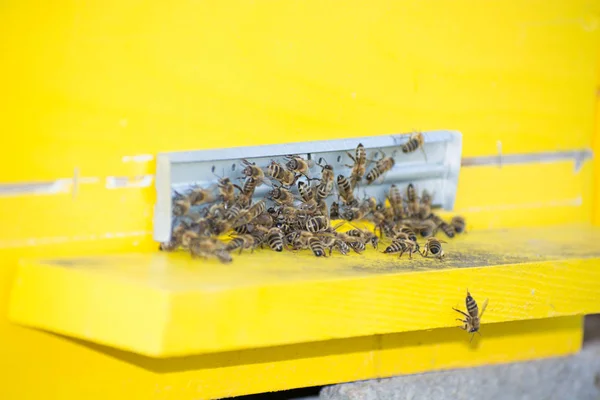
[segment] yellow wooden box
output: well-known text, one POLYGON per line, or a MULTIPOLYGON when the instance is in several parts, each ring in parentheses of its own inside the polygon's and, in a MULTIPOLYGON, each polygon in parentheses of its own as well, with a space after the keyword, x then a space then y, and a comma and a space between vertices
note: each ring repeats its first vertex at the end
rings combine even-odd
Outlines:
POLYGON ((582 314, 600 312, 600 229, 592 226, 600 220, 600 163, 588 156, 600 149, 598 88, 600 81, 600 4, 578 0, 570 2, 373 1, 259 1, 38 3, 7 1, 0 7, 0 37, 2 84, 0 172, 0 311, 0 399, 72 398, 181 399, 213 398, 433 370, 569 354, 580 349, 582 314), (455 211, 467 217, 470 233, 448 244, 448 261, 397 262, 378 254, 333 258, 316 263, 313 258, 260 252, 225 267, 212 263, 194 263, 182 254, 159 254, 151 238, 156 153, 164 152, 368 136, 413 130, 454 129, 463 132, 464 156, 455 211), (469 343, 469 336, 455 327, 453 307, 462 306, 467 287, 477 299, 490 298, 481 335, 469 343), (515 154, 525 161, 508 163, 515 154))

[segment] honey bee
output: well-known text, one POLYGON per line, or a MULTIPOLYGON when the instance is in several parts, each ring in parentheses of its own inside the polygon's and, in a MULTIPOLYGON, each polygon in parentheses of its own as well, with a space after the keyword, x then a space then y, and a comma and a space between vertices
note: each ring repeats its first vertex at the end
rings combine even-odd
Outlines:
POLYGON ((171 240, 167 242, 162 242, 159 246, 159 250, 162 251, 171 252, 177 250, 181 246, 182 242, 182 234, 186 231, 186 227, 183 223, 178 223, 173 229, 171 236, 171 240))
POLYGON ((249 224, 245 224, 238 227, 234 228, 234 231, 238 234, 248 234, 252 232, 253 230, 253 225, 249 224))
POLYGON ((393 241, 390 246, 385 249, 383 253, 388 254, 394 254, 399 253, 400 258, 405 252, 409 252, 409 258, 412 258, 412 254, 418 251, 416 247, 417 245, 416 243, 408 239, 399 239, 393 241))
POLYGON ((368 172, 366 178, 367 184, 371 184, 386 173, 392 169, 395 164, 393 157, 386 157, 382 151, 382 158, 378 161, 376 163, 375 167, 368 172))
POLYGON ((323 244, 319 238, 315 236, 311 236, 308 240, 308 246, 315 256, 320 257, 327 257, 327 256, 325 252, 325 248, 323 244))
POLYGON ((360 241, 353 241, 351 242, 347 242, 348 247, 350 248, 357 253, 360 254, 367 249, 364 242, 360 241))
POLYGON ((352 207, 356 207, 358 205, 358 201, 354 198, 353 189, 350 182, 347 178, 342 175, 338 175, 337 180, 338 191, 339 195, 342 199, 345 205, 352 207))
POLYGON ((329 220, 329 215, 328 211, 327 204, 324 200, 321 200, 321 201, 317 203, 317 208, 318 214, 319 214, 328 218, 329 220))
POLYGON ((410 240, 416 243, 417 241, 417 236, 413 229, 406 225, 401 225, 399 230, 398 233, 400 234, 404 234, 410 240))
POLYGON ((437 230, 437 225, 431 220, 423 220, 419 226, 419 232, 422 237, 427 237, 435 235, 435 234, 437 230))
POLYGON ((308 232, 315 233, 327 230, 330 227, 329 220, 326 216, 316 216, 310 218, 306 221, 305 228, 308 232))
POLYGON ((235 237, 226 245, 225 250, 229 252, 239 249, 239 254, 241 254, 244 249, 250 249, 252 253, 254 249, 259 243, 255 237, 251 235, 246 234, 244 235, 240 235, 235 237))
POLYGON ((431 219, 444 234, 450 238, 453 238, 455 235, 455 230, 453 226, 447 223, 441 218, 437 215, 435 214, 431 214, 431 219))
POLYGON ((280 164, 275 161, 271 161, 271 164, 267 168, 267 174, 274 179, 278 181, 281 185, 286 186, 292 186, 295 182, 297 178, 295 174, 291 171, 287 169, 280 164))
POLYGON ((395 219, 401 219, 405 217, 403 201, 401 193, 399 188, 394 184, 392 184, 389 191, 388 197, 387 197, 391 207, 395 219))
POLYGON ((234 220, 238 218, 242 211, 242 208, 238 205, 234 205, 226 210, 224 216, 226 220, 234 220))
POLYGON ((455 232, 460 234, 461 233, 465 232, 465 224, 466 226, 465 219, 461 216, 454 216, 451 221, 450 225, 454 228, 455 232))
POLYGON ((232 183, 228 177, 224 177, 222 178, 217 176, 218 180, 218 185, 217 185, 219 193, 219 197, 227 206, 231 206, 235 201, 235 188, 238 188, 238 190, 242 191, 242 188, 232 183))
POLYGON ((183 216, 188 213, 189 209, 190 211, 191 204, 188 198, 182 198, 184 199, 179 199, 174 201, 173 208, 172 212, 174 216, 179 216, 177 217, 183 216))
POLYGON ((329 215, 330 219, 334 220, 335 219, 339 219, 340 217, 340 211, 339 204, 336 202, 332 202, 330 209, 329 215))
POLYGON ((208 258, 209 256, 213 256, 217 257, 220 261, 224 263, 228 263, 232 261, 231 255, 226 251, 224 243, 219 240, 214 238, 205 237, 201 237, 190 241, 189 250, 193 258, 201 257, 204 258, 208 258))
POLYGON ((294 231, 286 236, 286 242, 292 245, 292 249, 296 250, 309 248, 309 239, 313 238, 313 234, 309 232, 305 231, 294 231))
POLYGON ((382 230, 383 225, 387 224, 392 219, 387 217, 384 212, 385 208, 379 204, 375 209, 369 216, 369 220, 373 223, 374 227, 374 233, 377 234, 378 229, 381 237, 383 236, 383 228, 382 230))
POLYGON ((254 217, 253 224, 254 224, 261 227, 270 228, 273 226, 274 222, 273 217, 267 212, 263 212, 255 218, 254 217))
POLYGON ((242 211, 234 221, 233 228, 246 224, 253 222, 257 217, 266 211, 266 203, 264 199, 254 204, 247 209, 242 211))
POLYGON ((325 199, 331 192, 333 188, 334 182, 334 172, 333 167, 328 164, 324 166, 320 165, 322 169, 322 171, 319 185, 317 186, 315 196, 317 201, 319 202, 325 199))
POLYGON ((468 314, 458 309, 454 308, 452 309, 462 314, 465 318, 464 320, 459 318, 456 320, 463 322, 463 326, 460 327, 469 333, 473 334, 470 340, 471 342, 476 332, 481 335, 479 331, 480 327, 480 322, 488 303, 488 298, 482 303, 481 312, 479 310, 477 303, 471 295, 467 289, 467 294, 465 302, 468 314))
POLYGON ((295 199, 293 194, 288 190, 282 187, 278 187, 273 189, 273 190, 269 192, 269 197, 274 200, 277 204, 290 206, 293 205, 295 199))
POLYGON ((355 151, 355 156, 348 152, 347 153, 352 160, 354 164, 352 165, 345 165, 352 168, 350 179, 350 185, 353 190, 357 183, 361 182, 364 175, 365 175, 367 162, 365 149, 363 145, 359 143, 355 151))
POLYGON ((343 211, 342 215, 343 219, 350 221, 353 221, 362 219, 365 217, 366 213, 364 209, 360 207, 351 207, 343 211))
MULTIPOLYGON (((337 237, 333 234, 328 232, 321 232, 317 234, 317 236, 321 241, 324 247, 324 248, 329 250, 329 255, 331 255, 334 247, 336 247, 336 241, 342 242, 338 239, 335 238, 337 237)), ((342 254, 344 254, 342 249, 342 254)))
POLYGON ((368 212, 373 212, 377 210, 377 205, 378 207, 377 201, 375 197, 371 197, 364 199, 361 206, 368 212))
POLYGON ((242 163, 243 163, 245 167, 242 172, 246 177, 250 177, 254 179, 258 184, 262 183, 265 178, 265 174, 263 170, 254 163, 250 162, 246 159, 242 159, 242 163))
POLYGON ((377 235, 365 229, 360 229, 356 228, 345 232, 347 236, 359 237, 366 241, 370 242, 372 244, 373 248, 377 249, 378 247, 379 239, 377 235))
POLYGON ((411 182, 407 187, 407 199, 408 207, 407 205, 408 212, 408 216, 411 217, 419 214, 420 205, 418 199, 414 186, 411 182))
POLYGON ((316 202, 314 198, 314 191, 310 184, 302 181, 298 181, 297 183, 298 191, 301 197, 303 202, 306 203, 316 202))
MULTIPOLYGON (((412 134, 411 135, 409 139, 402 147, 402 152, 406 154, 411 153, 415 151, 419 148, 423 149, 424 139, 424 135, 420 132, 416 132, 412 134)), ((424 156, 425 154, 423 150, 424 156)))
POLYGON ((270 248, 275 251, 279 252, 283 251, 284 241, 284 236, 282 230, 277 227, 273 227, 268 231, 267 238, 267 242, 270 248))
POLYGON ((212 202, 216 200, 216 198, 214 194, 211 190, 207 189, 199 188, 192 188, 190 192, 187 196, 188 201, 192 205, 199 205, 212 202))
POLYGON ((305 160, 301 157, 296 155, 289 155, 286 157, 290 160, 286 164, 286 166, 289 170, 295 172, 293 173, 298 173, 308 178, 308 172, 311 166, 311 162, 305 160))
POLYGON ((240 193, 236 199, 236 203, 242 207, 246 207, 250 205, 253 196, 256 188, 258 185, 259 181, 253 177, 249 176, 245 180, 240 193))
POLYGON ((263 244, 266 240, 269 230, 270 229, 264 226, 255 224, 250 224, 251 228, 250 233, 255 239, 255 247, 259 246, 263 249, 263 244))
POLYGON ((428 237, 426 242, 424 246, 423 257, 427 257, 430 252, 434 256, 440 260, 442 260, 445 256, 441 243, 447 243, 434 237, 428 237))
POLYGON ((431 215, 432 199, 431 195, 425 190, 424 190, 422 194, 420 203, 419 208, 419 216, 421 219, 425 219, 429 217, 431 215))

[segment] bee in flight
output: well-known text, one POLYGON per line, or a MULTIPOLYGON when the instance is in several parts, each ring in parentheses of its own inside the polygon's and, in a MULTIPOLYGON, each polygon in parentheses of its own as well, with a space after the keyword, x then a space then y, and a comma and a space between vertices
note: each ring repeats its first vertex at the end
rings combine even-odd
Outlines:
POLYGON ((467 294, 465 302, 468 314, 464 312, 455 308, 452 308, 456 311, 462 314, 465 318, 464 320, 459 318, 455 319, 464 323, 460 328, 474 335, 471 336, 471 342, 473 338, 475 333, 481 335, 479 331, 480 327, 480 321, 483 314, 484 313, 488 303, 488 299, 484 300, 480 312, 476 302, 467 289, 467 294))

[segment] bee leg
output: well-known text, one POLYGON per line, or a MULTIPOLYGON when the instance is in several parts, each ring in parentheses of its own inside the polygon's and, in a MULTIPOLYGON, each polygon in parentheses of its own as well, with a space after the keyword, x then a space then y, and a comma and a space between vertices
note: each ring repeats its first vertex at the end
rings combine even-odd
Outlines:
POLYGON ((402 250, 399 255, 399 258, 401 258, 404 252, 404 250, 402 250))
POLYGON ((452 309, 462 314, 466 317, 469 318, 470 316, 466 313, 458 309, 454 308, 452 309))
POLYGON ((238 253, 239 254, 241 255, 243 250, 243 246, 241 247, 240 248, 240 249, 238 253))
POLYGON ((422 146, 420 148, 424 156, 425 161, 426 163, 428 162, 426 153, 425 152, 422 146))
MULTIPOLYGON (((354 163, 356 163, 356 159, 355 158, 351 153, 347 151, 347 155, 351 158, 354 163)), ((347 165, 345 166, 351 168, 354 166, 352 165, 347 165)))

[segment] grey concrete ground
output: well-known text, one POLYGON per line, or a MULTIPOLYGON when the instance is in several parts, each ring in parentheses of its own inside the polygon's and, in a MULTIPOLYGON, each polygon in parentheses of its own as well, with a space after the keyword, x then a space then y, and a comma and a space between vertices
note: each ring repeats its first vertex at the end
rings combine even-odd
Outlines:
POLYGON ((505 400, 600 400, 600 316, 595 316, 586 323, 586 339, 582 352, 573 356, 467 369, 444 371, 396 377, 385 379, 356 382, 325 387, 320 394, 321 400, 414 400, 418 399, 435 400, 455 400, 470 399, 505 400))

